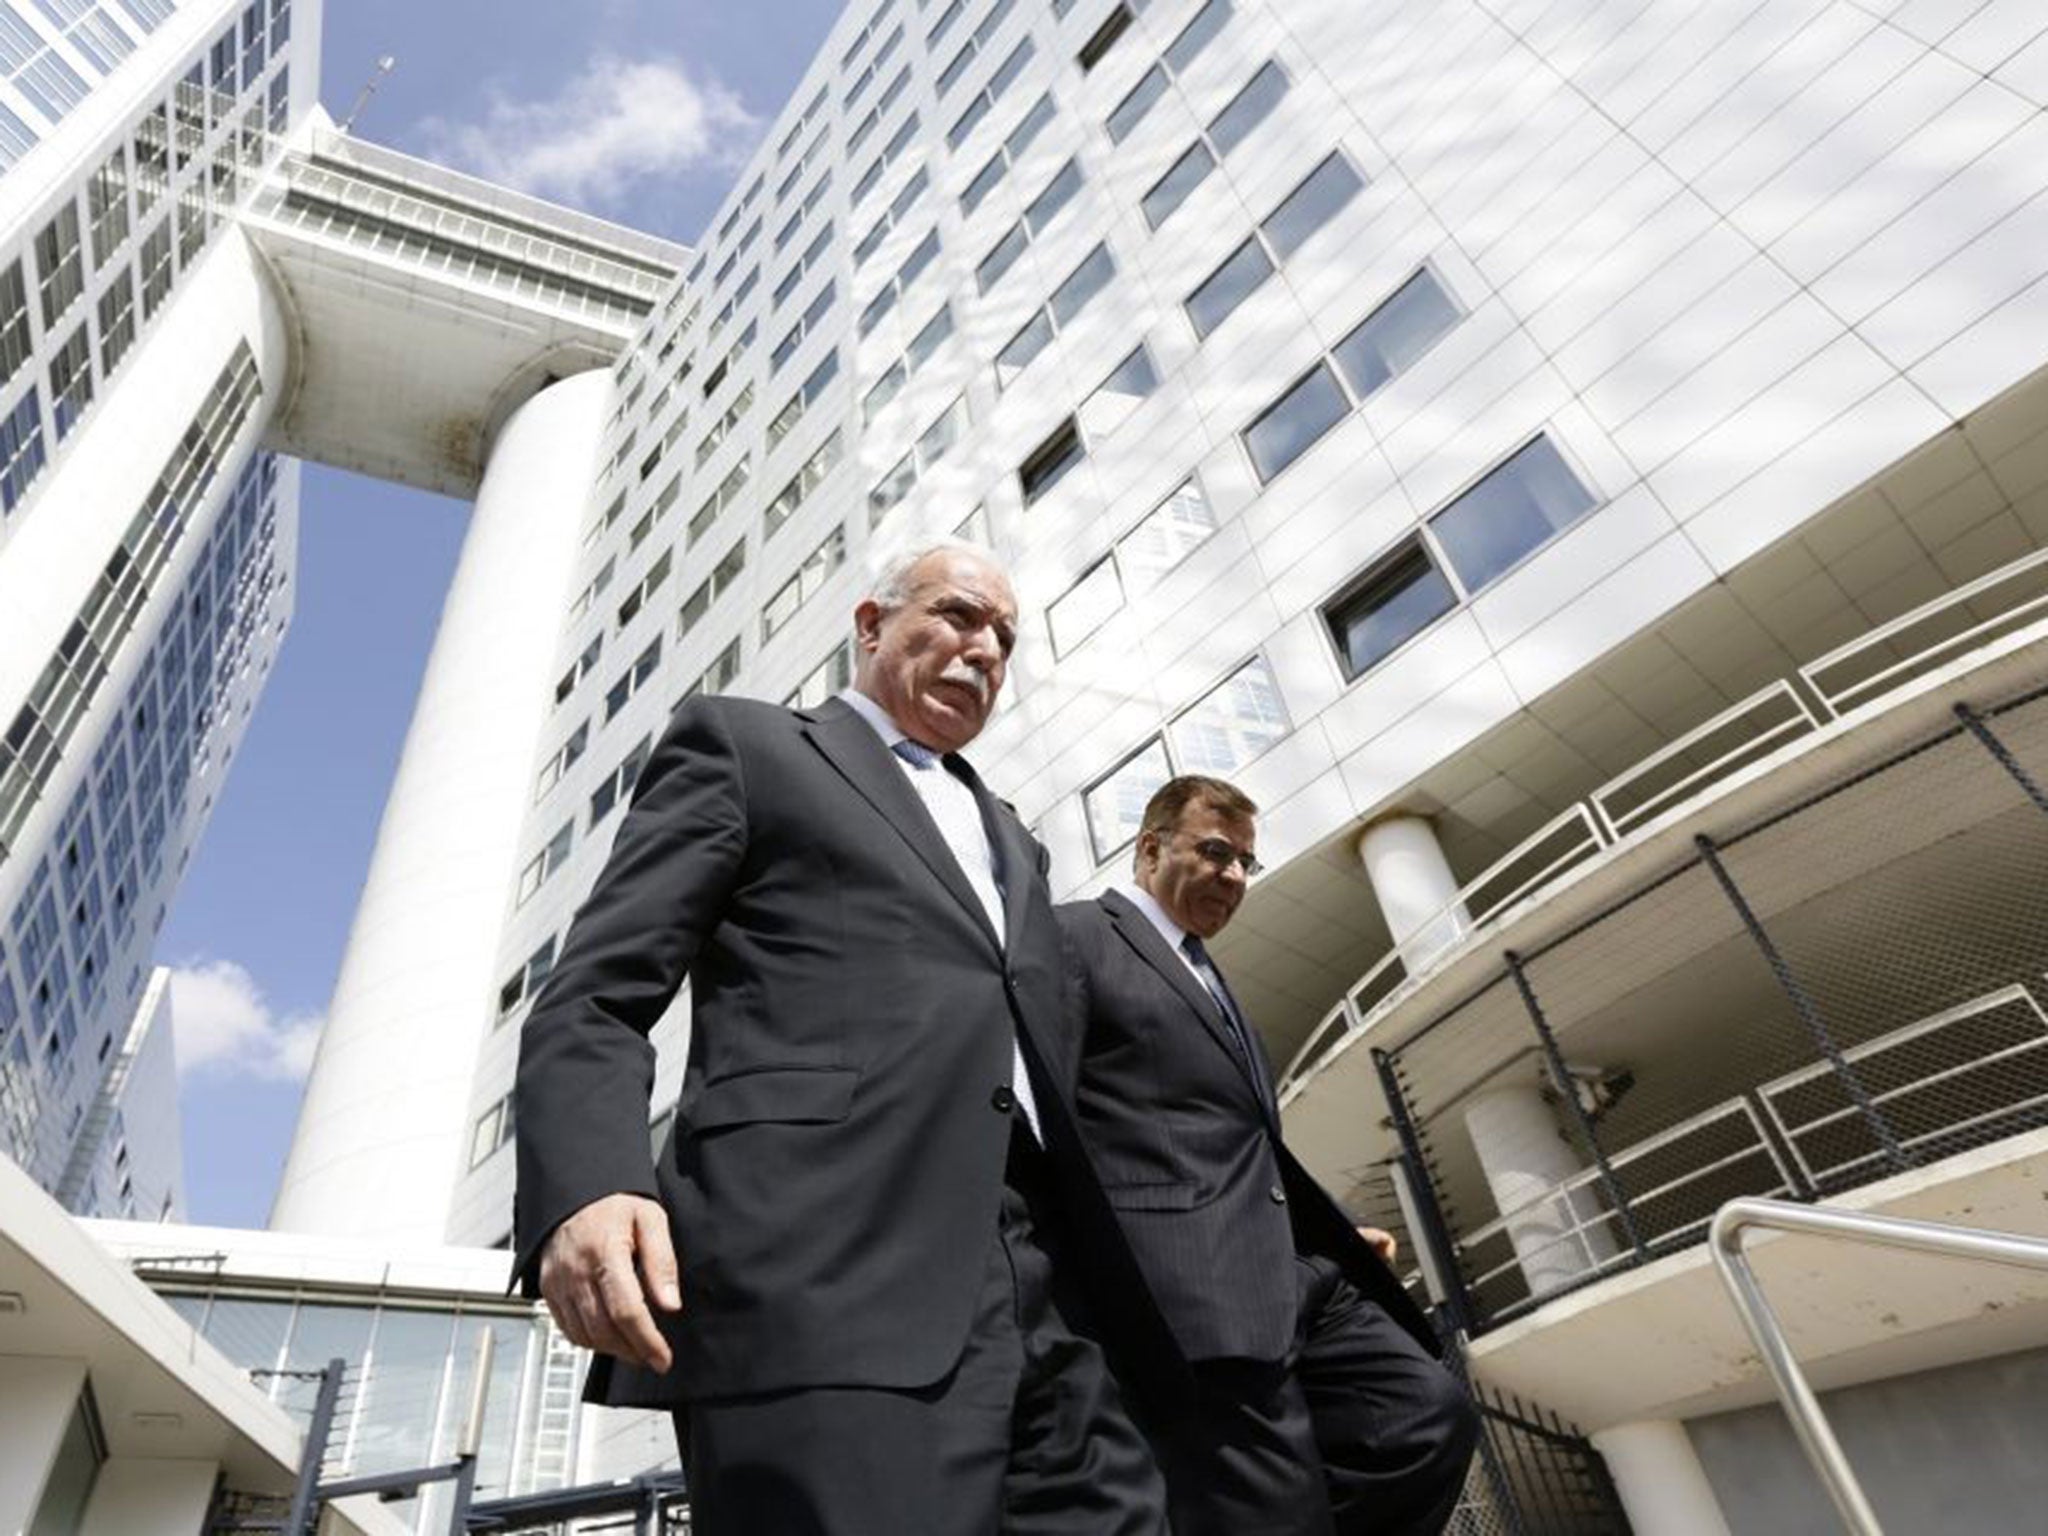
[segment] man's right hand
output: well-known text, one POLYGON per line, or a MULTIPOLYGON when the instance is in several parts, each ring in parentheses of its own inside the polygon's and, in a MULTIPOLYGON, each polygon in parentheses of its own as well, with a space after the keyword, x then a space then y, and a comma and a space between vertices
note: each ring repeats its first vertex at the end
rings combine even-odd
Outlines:
POLYGON ((585 1205, 560 1224, 548 1238, 540 1255, 540 1289, 558 1326, 574 1344, 666 1372, 673 1363, 672 1351, 657 1328, 649 1306, 671 1315, 682 1308, 677 1265, 665 1210, 658 1202, 640 1195, 615 1192, 585 1205))

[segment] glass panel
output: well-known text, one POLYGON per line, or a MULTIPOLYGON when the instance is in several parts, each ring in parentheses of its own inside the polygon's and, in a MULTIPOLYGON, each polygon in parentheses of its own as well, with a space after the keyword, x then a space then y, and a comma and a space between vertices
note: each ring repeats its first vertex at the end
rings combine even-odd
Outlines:
POLYGON ((222 1298, 216 1300, 209 1314, 204 1332, 209 1341, 241 1369, 278 1369, 293 1310, 292 1303, 222 1298))
POLYGON ((1084 805, 1096 862, 1103 862, 1134 840, 1142 822, 1143 809, 1152 794, 1172 776, 1162 739, 1155 737, 1141 750, 1084 793, 1084 805))
POLYGON ((1263 222, 1262 227, 1278 258, 1283 261, 1350 202, 1365 182, 1340 152, 1328 156, 1263 222))
POLYGON ((1252 293, 1272 274, 1273 265, 1257 238, 1248 238, 1185 300, 1185 307, 1199 337, 1206 338, 1252 293))
POLYGON ((1457 322, 1461 312, 1427 269, 1417 272, 1338 345, 1332 355, 1358 398, 1362 399, 1416 359, 1457 322))
MULTIPOLYGON (((374 1309, 369 1306, 302 1304, 297 1313, 283 1368, 296 1371, 319 1371, 333 1358, 342 1358, 351 1372, 359 1372, 368 1352, 374 1309)), ((320 1384, 313 1380, 280 1380, 273 1395, 278 1404, 302 1420, 309 1419, 320 1384)), ((345 1393, 339 1409, 333 1445, 345 1448, 349 1443, 349 1421, 354 1409, 354 1393, 345 1393)), ((336 1471, 353 1471, 353 1463, 346 1468, 336 1466, 336 1471)))
POLYGON ((1596 500, 1565 463, 1547 437, 1537 438, 1444 508, 1429 522, 1451 564, 1468 591, 1476 592, 1592 509, 1596 500))
POLYGON ((1209 124, 1209 136, 1217 151, 1226 157, 1260 123, 1265 119, 1285 96, 1290 82, 1285 72, 1277 63, 1269 61, 1258 70, 1234 99, 1209 124))
POLYGON ((1097 245, 1051 296, 1049 307, 1055 320, 1063 327, 1104 287, 1114 278, 1116 271, 1115 263, 1104 245, 1097 245))
POLYGON ((386 1309, 379 1317, 366 1374, 358 1393, 357 1462, 364 1473, 423 1465, 449 1449, 435 1440, 455 1321, 452 1314, 386 1309))
POLYGON ((1197 481, 1187 481, 1118 543, 1116 553, 1128 590, 1134 594, 1148 587, 1206 539, 1217 527, 1215 516, 1197 481))
POLYGON ((1042 233, 1057 215, 1073 198, 1080 188, 1082 178, 1076 162, 1069 160, 1055 176, 1051 182, 1026 210, 1025 222, 1034 236, 1042 233))
POLYGON ((1006 387, 1040 354, 1053 338, 1053 327, 1047 311, 1041 307, 995 358, 999 388, 1006 387))
POLYGON ((1169 729, 1176 762, 1182 772, 1227 775, 1244 767, 1284 737, 1290 729, 1280 694, 1266 660, 1257 656, 1175 721, 1169 729))
POLYGON ((1411 543, 1374 569, 1356 589, 1333 604, 1325 614, 1349 677, 1356 679, 1457 604, 1457 597, 1419 543, 1411 543))
POLYGON ((1144 195, 1141 206, 1148 225, 1156 230, 1208 176, 1216 162, 1206 144, 1198 139, 1144 195))
POLYGON ((1105 557, 1096 563, 1079 581, 1048 607, 1048 619, 1055 655, 1066 655, 1097 629, 1122 606, 1123 596, 1114 564, 1105 557))
POLYGON ((1177 74, 1184 71, 1230 19, 1231 7, 1228 0, 1210 0, 1164 51, 1166 64, 1177 74))
POLYGON ((1113 142, 1122 142, 1137 126, 1166 91, 1168 78, 1157 64, 1150 67, 1107 118, 1106 127, 1113 142))
POLYGON ((1244 441, 1262 481, 1268 481, 1285 469, 1349 412, 1350 405, 1327 366, 1319 364, 1244 430, 1244 441))
POLYGON ((979 292, 986 293, 1006 274, 1027 246, 1029 238, 1022 224, 1012 226, 983 260, 977 269, 977 281, 979 292))

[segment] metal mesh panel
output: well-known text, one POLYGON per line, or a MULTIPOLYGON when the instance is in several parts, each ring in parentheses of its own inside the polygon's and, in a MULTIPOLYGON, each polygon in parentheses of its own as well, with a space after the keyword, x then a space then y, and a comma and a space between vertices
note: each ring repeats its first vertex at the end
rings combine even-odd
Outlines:
POLYGON ((1631 1529, 1602 1457, 1577 1428, 1556 1415, 1506 1394, 1476 1386, 1472 1393, 1481 1415, 1482 1439, 1446 1531, 1447 1536, 1629 1536, 1631 1529))

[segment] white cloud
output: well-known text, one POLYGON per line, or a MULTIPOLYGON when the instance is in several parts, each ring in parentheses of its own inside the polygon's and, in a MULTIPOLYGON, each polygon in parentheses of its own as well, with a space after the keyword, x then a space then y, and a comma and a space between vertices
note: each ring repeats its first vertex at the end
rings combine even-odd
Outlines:
POLYGON ((589 206, 616 202, 632 183, 737 163, 753 143, 761 125, 733 92, 713 79, 696 80, 677 62, 659 59, 636 61, 600 54, 549 100, 520 101, 493 90, 481 121, 458 123, 429 118, 422 126, 432 155, 484 177, 545 197, 589 206))
POLYGON ((301 1080, 309 1070, 323 1021, 318 1015, 295 1014, 277 1017, 250 972, 230 960, 201 960, 171 969, 170 996, 176 1056, 180 1077, 208 1073, 284 1081, 301 1080))

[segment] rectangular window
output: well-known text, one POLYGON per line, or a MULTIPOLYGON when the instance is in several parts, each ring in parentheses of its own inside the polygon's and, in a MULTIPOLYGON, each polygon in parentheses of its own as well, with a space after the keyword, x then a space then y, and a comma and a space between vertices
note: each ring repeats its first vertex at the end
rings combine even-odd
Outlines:
POLYGON ((763 539, 770 537, 792 517, 810 495, 826 478, 840 461, 842 450, 840 433, 836 428, 803 465, 770 503, 763 513, 763 539))
POLYGON ((1125 589, 1133 595, 1150 587, 1216 531, 1217 518, 1198 482, 1191 479, 1183 484, 1114 546, 1125 589))
POLYGON ((1462 312, 1426 267, 1412 276, 1335 347, 1332 356, 1356 397, 1362 400, 1417 359, 1458 321, 1462 312))
POLYGON ((1419 540, 1411 538, 1368 570, 1362 579, 1324 609, 1323 616, 1335 643, 1343 669, 1350 680, 1361 676, 1457 605, 1458 598, 1419 540))
POLYGON ((1547 436, 1538 436, 1430 518, 1428 526, 1466 590, 1475 593, 1588 513, 1597 504, 1593 495, 1575 475, 1547 436))
POLYGON ((0 418, 0 510, 13 511, 47 462, 41 423, 39 393, 31 386, 5 416, 0 418))
POLYGON ((1163 96, 1168 88, 1168 77, 1158 64, 1153 64, 1112 111, 1106 121, 1105 126, 1113 142, 1120 143, 1131 134, 1163 96))
POLYGON ((1048 606, 1047 617, 1055 657, 1065 657, 1097 630, 1123 605, 1124 597, 1115 564, 1106 556, 1094 564, 1061 596, 1048 606))
POLYGON ((1261 228, 1278 261, 1284 261, 1348 204, 1364 186, 1364 180, 1341 152, 1332 152, 1262 222, 1261 228))
POLYGON ((125 146, 118 146, 95 171, 87 189, 93 266, 96 271, 102 268, 126 238, 129 231, 127 154, 125 146))
POLYGON ((764 643, 786 626, 844 562, 846 550, 844 525, 836 528, 814 549, 801 566, 771 597, 762 612, 762 639, 764 643))
POLYGON ((1184 301, 1184 307, 1199 337, 1206 338, 1272 274, 1274 267, 1263 245, 1255 236, 1240 244, 1184 301))
POLYGON ((143 240, 139 260, 142 277, 143 310, 145 319, 153 317, 169 294, 173 283, 171 226, 166 217, 143 240))
POLYGON ((1078 414, 1085 434, 1092 441, 1099 441, 1117 429, 1136 406, 1156 390, 1160 382, 1149 350, 1141 343, 1086 397, 1078 414))
POLYGON ((1134 841, 1142 824, 1143 809, 1153 793, 1173 775, 1162 737, 1154 736, 1113 770, 1084 791, 1083 801, 1095 862, 1105 862, 1134 841))
POLYGON ((1149 227, 1157 230, 1166 220, 1207 177, 1214 168, 1216 160, 1205 142, 1197 139, 1144 195, 1141 201, 1141 209, 1149 227))
POLYGON ((1269 481, 1294 462, 1348 413, 1351 407, 1327 365, 1320 362, 1243 430, 1244 442, 1262 482, 1269 481))
POLYGON ((1229 21, 1232 13, 1229 0, 1209 0, 1164 50, 1164 59, 1176 75, 1183 73, 1229 21))
POLYGON ((1178 772, 1227 777, 1240 772, 1288 734, 1290 727, 1272 670, 1263 657, 1255 657, 1169 724, 1167 732, 1172 760, 1178 772))
POLYGON ((88 325, 82 321, 64 343, 53 353, 49 368, 51 402, 57 439, 63 440, 80 419, 93 398, 93 380, 88 325))
POLYGON ((1059 425, 1020 465, 1018 476, 1025 505, 1029 506, 1056 486, 1085 456, 1085 450, 1075 420, 1070 417, 1059 425))
POLYGON ((117 272, 98 302, 101 345, 101 374, 110 377, 135 339, 134 288, 131 272, 124 268, 117 272))
POLYGON ((1129 4, 1118 3, 1077 52, 1077 62, 1084 73, 1090 71, 1105 57, 1130 26, 1133 18, 1129 4))
POLYGON ((628 800, 648 757, 651 746, 651 737, 643 736, 620 763, 599 785, 590 798, 586 830, 594 829, 614 808, 628 800))
POLYGON ((1275 62, 1267 61, 1208 125, 1209 139, 1218 154, 1227 157, 1274 109, 1287 93, 1290 82, 1284 70, 1275 62))
POLYGON ((0 271, 0 383, 8 382, 31 355, 32 343, 26 286, 20 261, 13 261, 0 271))
POLYGON ((37 235, 34 243, 43 321, 46 330, 54 328, 58 320, 84 291, 84 276, 78 212, 75 203, 67 203, 37 235))

